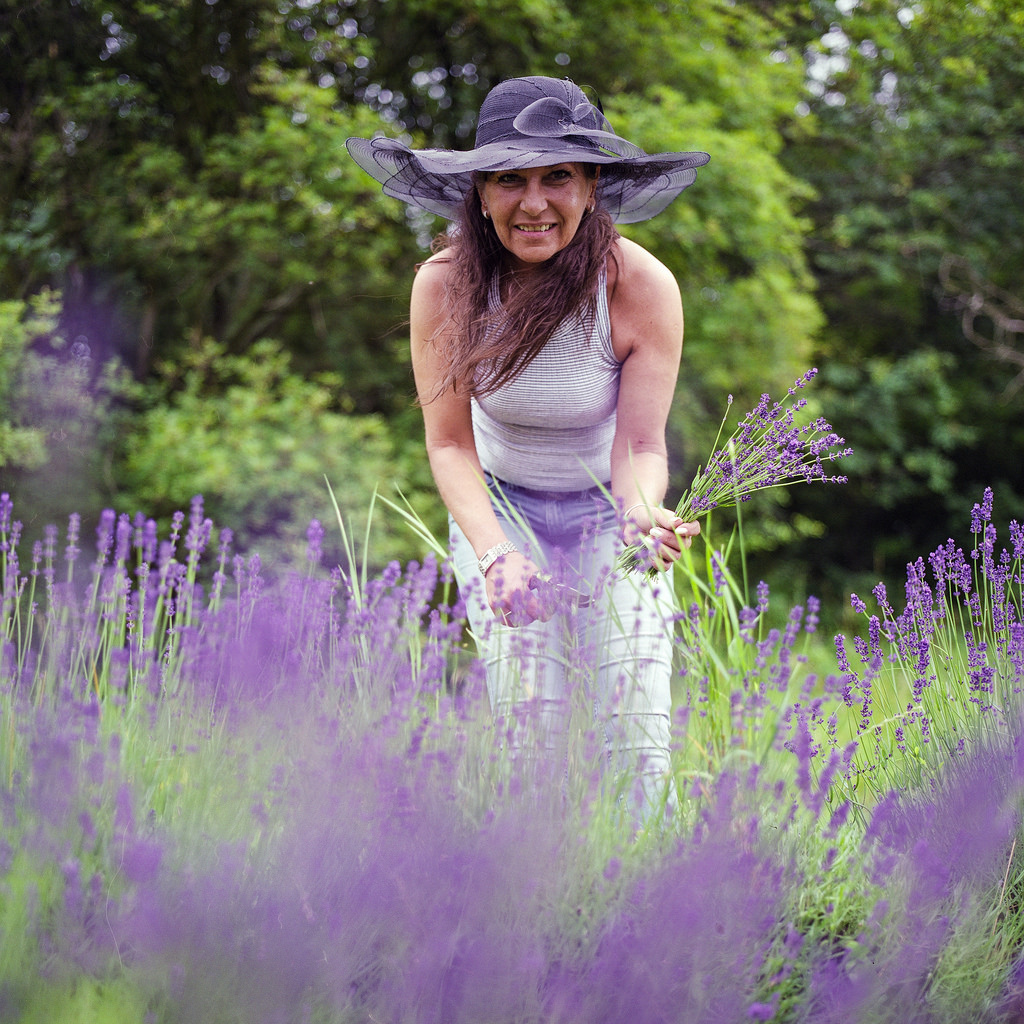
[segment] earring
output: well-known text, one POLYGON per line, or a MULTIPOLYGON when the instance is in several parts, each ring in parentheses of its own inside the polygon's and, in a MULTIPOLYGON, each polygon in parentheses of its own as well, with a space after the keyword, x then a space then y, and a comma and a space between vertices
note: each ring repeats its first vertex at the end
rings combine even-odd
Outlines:
POLYGON ((482 212, 485 219, 490 219, 490 214, 488 210, 483 208, 482 212))

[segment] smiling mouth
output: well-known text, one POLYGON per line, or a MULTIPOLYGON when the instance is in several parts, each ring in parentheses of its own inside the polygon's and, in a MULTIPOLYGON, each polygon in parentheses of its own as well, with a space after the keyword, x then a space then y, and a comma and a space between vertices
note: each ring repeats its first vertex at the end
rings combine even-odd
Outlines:
POLYGON ((548 232, 554 228, 555 224, 547 223, 549 224, 527 225, 523 224, 515 225, 516 230, 520 232, 538 234, 548 232))

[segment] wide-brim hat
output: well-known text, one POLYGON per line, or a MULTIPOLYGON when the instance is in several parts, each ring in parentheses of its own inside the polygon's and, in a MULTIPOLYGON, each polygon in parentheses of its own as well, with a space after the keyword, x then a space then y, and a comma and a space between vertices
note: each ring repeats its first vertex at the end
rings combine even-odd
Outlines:
POLYGON ((580 162, 601 165, 596 199, 617 223, 632 223, 653 217, 696 180, 697 168, 710 161, 707 152, 648 153, 614 133, 606 118, 575 83, 565 80, 534 76, 506 80, 489 91, 480 109, 474 149, 466 151, 431 149, 414 150, 399 140, 384 137, 347 139, 346 147, 357 164, 383 185, 383 193, 453 221, 459 217, 466 195, 474 188, 473 173, 545 166, 567 162, 580 162))

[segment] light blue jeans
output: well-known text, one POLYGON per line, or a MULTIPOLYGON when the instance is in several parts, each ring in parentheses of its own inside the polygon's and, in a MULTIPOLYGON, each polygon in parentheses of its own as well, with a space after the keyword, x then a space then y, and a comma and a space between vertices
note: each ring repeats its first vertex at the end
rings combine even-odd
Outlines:
POLYGON ((591 708, 603 737, 607 760, 630 794, 640 821, 675 797, 670 772, 671 679, 675 605, 668 576, 649 582, 638 573, 616 574, 613 567, 622 548, 619 516, 609 497, 599 489, 567 495, 543 495, 488 478, 493 504, 508 538, 556 581, 589 597, 589 603, 558 599, 558 610, 550 620, 513 628, 502 624, 487 605, 485 588, 472 547, 454 521, 450 520, 453 566, 485 669, 492 712, 517 752, 529 747, 564 760, 574 698, 580 696, 591 708))

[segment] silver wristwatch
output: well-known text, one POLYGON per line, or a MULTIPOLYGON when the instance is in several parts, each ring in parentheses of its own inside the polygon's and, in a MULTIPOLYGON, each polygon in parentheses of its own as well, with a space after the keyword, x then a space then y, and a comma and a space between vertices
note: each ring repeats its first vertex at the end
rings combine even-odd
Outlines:
POLYGON ((481 575, 485 576, 490 567, 501 557, 518 550, 514 543, 506 540, 488 549, 478 561, 478 565, 481 575))

